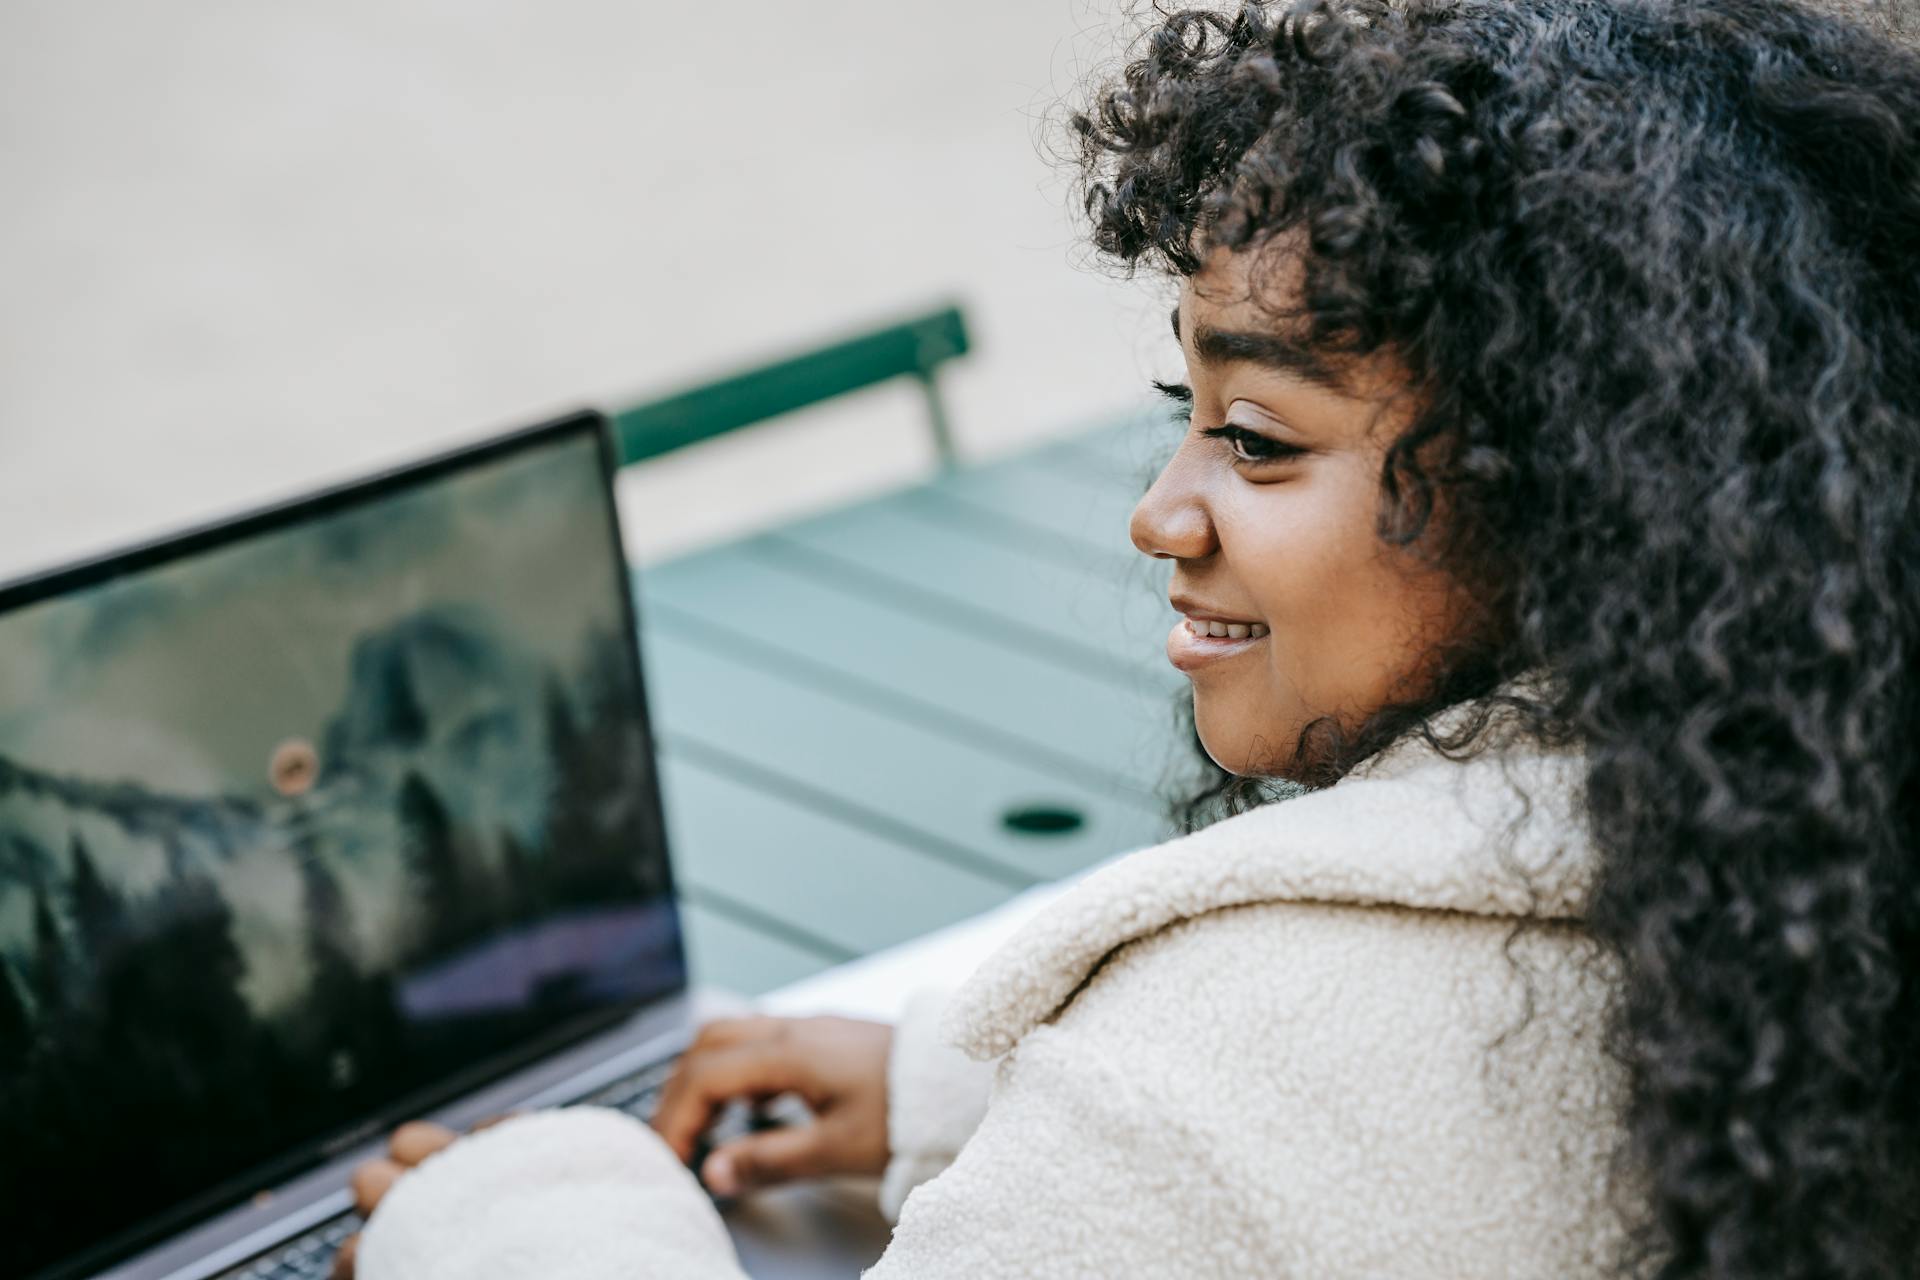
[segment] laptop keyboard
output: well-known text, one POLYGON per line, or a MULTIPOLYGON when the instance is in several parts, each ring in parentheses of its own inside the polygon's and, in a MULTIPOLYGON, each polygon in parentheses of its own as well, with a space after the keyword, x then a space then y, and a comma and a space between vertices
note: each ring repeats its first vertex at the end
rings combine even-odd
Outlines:
MULTIPOLYGON (((220 1274, 214 1280, 327 1280, 331 1273, 333 1256, 342 1242, 361 1228, 361 1220, 356 1213, 347 1212, 325 1221, 293 1239, 220 1274)), ((661 1090, 672 1071, 675 1060, 670 1058, 615 1081, 577 1100, 579 1105, 601 1106, 622 1111, 644 1121, 650 1118, 661 1090)), ((697 1168, 706 1144, 696 1153, 693 1162, 697 1168)), ((728 1126, 723 1124, 714 1136, 724 1136, 728 1126)))
POLYGON ((333 1257, 342 1242, 360 1228, 358 1216, 348 1212, 327 1221, 265 1255, 221 1274, 221 1279, 244 1277, 250 1280, 322 1280, 330 1275, 333 1257))

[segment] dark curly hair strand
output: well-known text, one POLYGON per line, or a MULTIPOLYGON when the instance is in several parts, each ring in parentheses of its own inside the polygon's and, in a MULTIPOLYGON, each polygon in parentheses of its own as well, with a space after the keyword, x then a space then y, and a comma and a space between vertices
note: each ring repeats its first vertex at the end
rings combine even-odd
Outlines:
POLYGON ((1095 247, 1123 263, 1191 276, 1212 249, 1292 255, 1305 284, 1271 309, 1332 357, 1391 352, 1421 407, 1385 460, 1380 536, 1433 555, 1485 591, 1490 625, 1449 657, 1435 686, 1348 733, 1330 722, 1309 729, 1339 747, 1321 782, 1408 731, 1457 756, 1483 748, 1495 689, 1523 672, 1548 674, 1536 694, 1502 697, 1532 735, 1584 745, 1591 835, 1601 860, 1586 922, 1621 974, 1607 1037, 1629 1080, 1619 1167, 1649 1199, 1620 1273, 1679 1277, 1882 1277, 1920 1273, 1920 582, 1920 57, 1900 39, 1901 11, 1824 12, 1787 0, 1470 0, 1318 3, 1159 13, 1138 57, 1075 118, 1095 247), (1427 718, 1463 700, 1483 713, 1444 739, 1427 718))

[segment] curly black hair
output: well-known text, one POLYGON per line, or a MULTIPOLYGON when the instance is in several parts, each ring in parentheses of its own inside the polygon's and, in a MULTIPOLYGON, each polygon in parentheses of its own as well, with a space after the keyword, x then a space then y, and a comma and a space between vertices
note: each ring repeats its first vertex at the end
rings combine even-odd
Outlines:
POLYGON ((1920 1274, 1920 319, 1920 57, 1900 35, 1900 10, 1825 11, 1787 0, 1319 0, 1158 13, 1135 59, 1074 118, 1094 246, 1122 263, 1188 277, 1213 250, 1292 255, 1305 284, 1272 308, 1332 358, 1390 352, 1418 393, 1419 411, 1386 456, 1379 534, 1484 584, 1491 625, 1461 645, 1432 689, 1341 736, 1345 765, 1415 730, 1456 757, 1482 749, 1496 701, 1538 737, 1585 747, 1585 804, 1600 864, 1585 921, 1619 975, 1606 1036, 1628 1079, 1617 1173, 1631 1172, 1643 1203, 1620 1274, 1677 1277, 1874 1277, 1920 1274), (1448 737, 1427 717, 1463 700, 1483 713, 1448 737), (1549 678, 1521 696, 1507 682, 1530 671, 1549 678))

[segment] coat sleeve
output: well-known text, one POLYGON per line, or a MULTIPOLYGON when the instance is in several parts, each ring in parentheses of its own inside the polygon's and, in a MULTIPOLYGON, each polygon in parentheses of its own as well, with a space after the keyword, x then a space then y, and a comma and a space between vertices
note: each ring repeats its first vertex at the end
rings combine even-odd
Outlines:
POLYGON ((974 1132, 986 1110, 995 1064, 974 1060, 944 1041, 938 1026, 951 992, 943 988, 925 988, 913 994, 897 1024, 888 1072, 888 1117, 890 1158, 880 1186, 880 1209, 889 1221, 897 1221, 907 1194, 946 1169, 974 1132))
POLYGON ((1139 953, 1160 948, 1157 938, 1113 957, 1064 1009, 1023 1035, 1011 1051, 995 1061, 990 1105, 949 1167, 905 1197, 888 1250, 864 1280, 973 1280, 980 1277, 1162 1277, 1303 1274, 1275 1269, 1277 1254, 1267 1228, 1249 1220, 1244 1185, 1222 1166, 1219 1136, 1182 1096, 1217 1073, 1232 1053, 1219 1037, 1199 1034, 1217 1002, 1206 998, 1204 974, 1219 972, 1219 956, 1210 956, 1197 973, 1180 964, 1178 973, 1139 953), (1162 1054, 1185 1062, 1180 1084, 1141 1063, 1162 1054))
MULTIPOLYGON (((358 1264, 360 1280, 452 1280, 477 1275, 538 1276, 545 1280, 703 1280, 742 1275, 723 1224, 697 1181, 648 1127, 620 1113, 592 1108, 572 1108, 518 1118, 456 1142, 395 1185, 363 1235, 358 1264)), ((931 987, 913 995, 898 1026, 888 1067, 890 1160, 881 1186, 881 1208, 891 1222, 910 1190, 946 1169, 973 1131, 985 1109, 994 1066, 973 1060, 941 1040, 937 1026, 949 992, 931 987)))
POLYGON ((358 1280, 469 1280, 474 1276, 539 1277, 543 1280, 740 1280, 743 1276, 723 1222, 697 1181, 652 1129, 621 1112, 583 1107, 530 1114, 461 1139, 400 1180, 388 1194, 363 1234, 357 1261, 358 1280))
POLYGON ((1233 1197, 1208 1175, 1201 1138, 1182 1135, 1182 1125, 1120 1068, 1124 1064, 1082 1052, 1082 1046, 1050 1026, 1031 1032, 1000 1065, 991 1103, 980 1125, 949 1168, 906 1198, 888 1250, 864 1280, 957 1280, 1004 1276, 1049 1277, 1232 1275, 1263 1274, 1251 1262, 1263 1252, 1229 1230, 1210 1233, 1237 1217, 1211 1202, 1233 1197))

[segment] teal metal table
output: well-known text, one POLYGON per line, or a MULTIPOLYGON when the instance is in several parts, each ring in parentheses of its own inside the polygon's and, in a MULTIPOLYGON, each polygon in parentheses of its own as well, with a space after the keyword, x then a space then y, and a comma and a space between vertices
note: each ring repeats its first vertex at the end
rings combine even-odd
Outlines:
POLYGON ((943 473, 923 485, 652 567, 637 574, 643 655, 660 747, 670 836, 696 980, 754 995, 990 908, 1023 889, 1168 836, 1163 789, 1187 750, 1174 733, 1175 698, 1185 685, 1162 657, 1162 638, 1172 622, 1162 572, 1130 549, 1125 524, 1169 428, 1147 414, 1010 459, 943 473))

